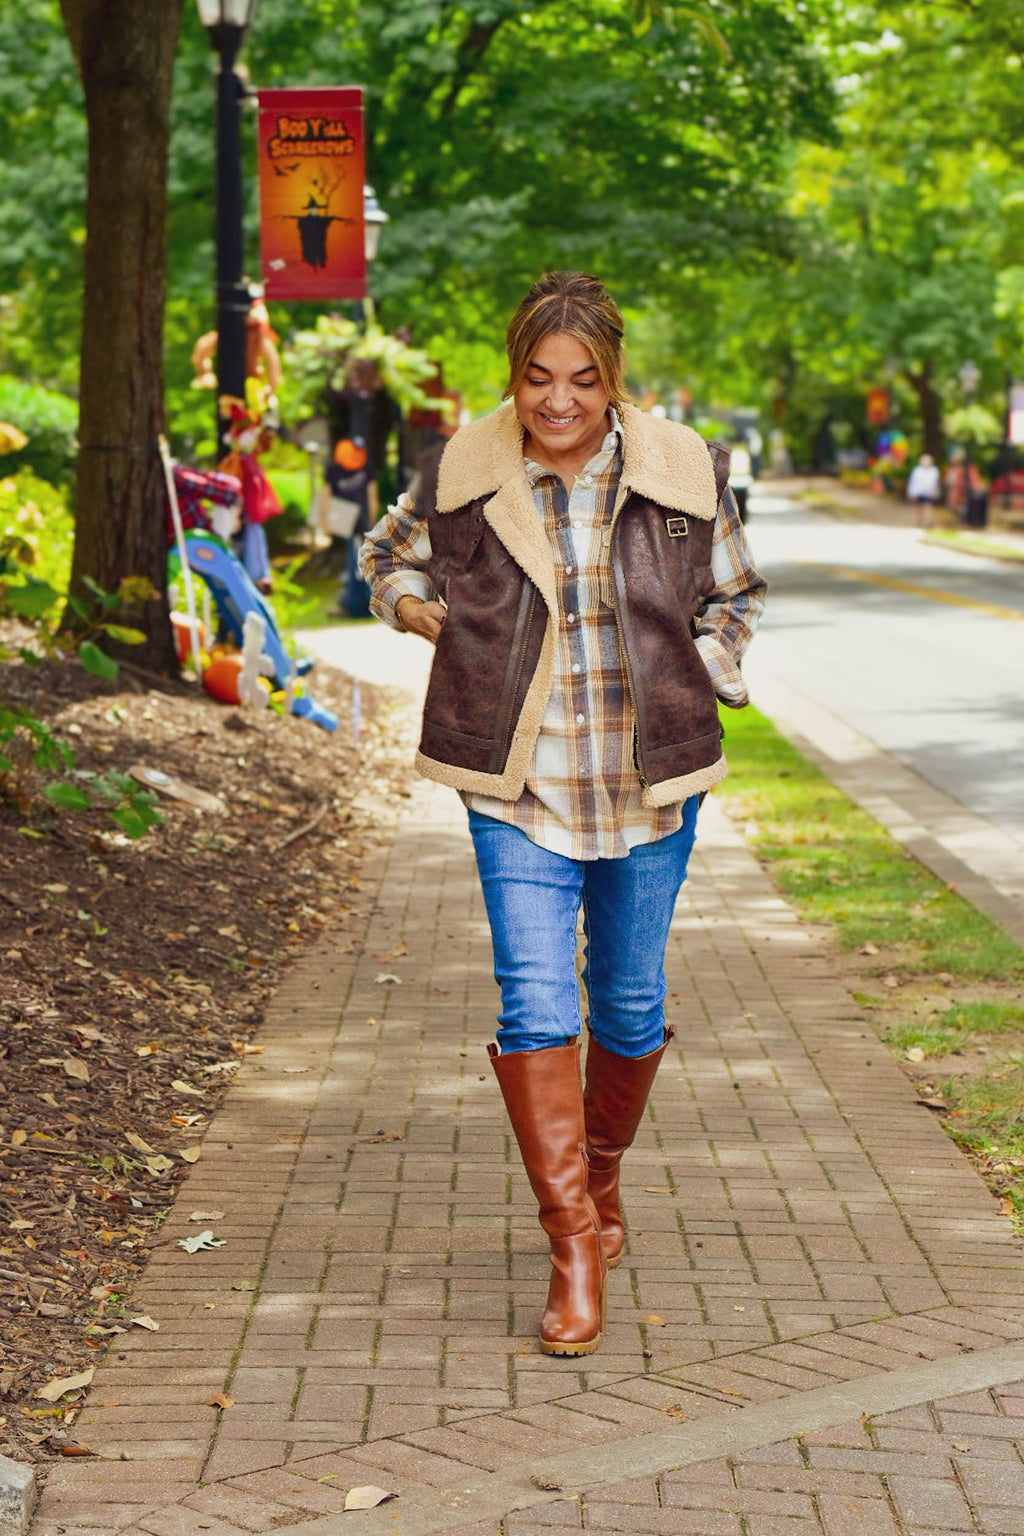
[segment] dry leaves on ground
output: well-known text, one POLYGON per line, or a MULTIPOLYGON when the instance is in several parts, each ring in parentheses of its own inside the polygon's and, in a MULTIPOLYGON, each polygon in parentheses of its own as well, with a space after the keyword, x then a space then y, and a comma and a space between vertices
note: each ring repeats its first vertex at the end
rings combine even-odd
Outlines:
MULTIPOLYGON (((331 737, 304 721, 226 709, 178 684, 163 693, 111 688, 71 666, 30 668, 17 663, 0 666, 0 689, 7 704, 29 708, 73 744, 78 768, 122 770, 142 761, 224 800, 228 814, 212 816, 178 800, 161 801, 166 824, 131 844, 102 811, 31 822, 18 804, 0 805, 0 958, 4 979, 0 1008, 0 1453, 36 1463, 71 1450, 60 1416, 76 1396, 65 1389, 51 1408, 34 1407, 38 1389, 85 1374, 115 1331, 148 1326, 130 1305, 131 1292, 212 1116, 234 1076, 260 1057, 251 1040, 280 970, 328 928, 345 951, 358 942, 370 898, 359 884, 364 857, 388 831, 386 822, 353 804, 360 794, 397 811, 407 790, 413 723, 407 710, 379 691, 364 687, 361 750, 352 747, 348 679, 318 665, 315 694, 340 715, 339 731, 331 737), (307 831, 313 810, 328 809, 307 831), (302 832, 283 848, 289 828, 302 832)), ((226 1213, 196 1211, 196 1222, 215 1223, 226 1213)), ((12 649, 24 641, 4 631, 12 649)))

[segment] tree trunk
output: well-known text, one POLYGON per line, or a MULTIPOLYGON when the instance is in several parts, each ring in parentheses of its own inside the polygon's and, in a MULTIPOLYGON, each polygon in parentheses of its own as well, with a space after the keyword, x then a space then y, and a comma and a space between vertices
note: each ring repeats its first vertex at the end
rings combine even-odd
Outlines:
POLYGON ((932 384, 932 368, 930 362, 925 362, 917 372, 908 367, 904 369, 904 376, 914 389, 918 397, 922 427, 923 451, 931 455, 936 463, 941 463, 945 456, 945 445, 942 427, 942 412, 941 401, 932 384))
POLYGON ((165 599, 167 554, 164 488, 157 440, 164 427, 162 345, 165 293, 169 105, 175 53, 184 0, 60 0, 83 82, 88 130, 88 164, 80 391, 79 451, 75 498, 75 535, 70 591, 92 607, 86 576, 111 593, 128 577, 147 577, 160 598, 134 603, 116 618, 146 632, 147 642, 123 653, 152 671, 173 672, 178 667, 165 599))

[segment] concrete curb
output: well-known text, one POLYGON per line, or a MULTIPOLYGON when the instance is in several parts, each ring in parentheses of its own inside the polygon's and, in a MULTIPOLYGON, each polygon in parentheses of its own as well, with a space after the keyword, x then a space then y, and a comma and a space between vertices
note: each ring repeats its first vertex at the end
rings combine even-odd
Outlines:
POLYGON ((32 1468, 0 1455, 0 1536, 24 1536, 27 1531, 36 1502, 36 1480, 32 1468))

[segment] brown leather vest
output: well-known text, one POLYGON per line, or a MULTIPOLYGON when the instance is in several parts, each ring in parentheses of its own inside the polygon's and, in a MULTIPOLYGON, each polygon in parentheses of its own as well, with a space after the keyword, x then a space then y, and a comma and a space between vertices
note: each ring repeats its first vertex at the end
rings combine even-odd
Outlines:
MULTIPOLYGON (((538 592, 484 520, 485 497, 449 513, 427 512, 432 552, 430 576, 449 609, 437 646, 424 711, 420 753, 437 763, 494 775, 503 773, 550 617, 538 592)), ((614 523, 610 552, 614 607, 636 721, 636 760, 641 784, 652 786, 705 769, 721 757, 721 732, 714 689, 694 643, 693 621, 713 587, 711 556, 714 521, 683 516, 631 492, 614 523)), ((717 444, 709 444, 720 501, 728 477, 729 453, 717 444)), ((433 509, 437 462, 422 465, 421 503, 433 509)))

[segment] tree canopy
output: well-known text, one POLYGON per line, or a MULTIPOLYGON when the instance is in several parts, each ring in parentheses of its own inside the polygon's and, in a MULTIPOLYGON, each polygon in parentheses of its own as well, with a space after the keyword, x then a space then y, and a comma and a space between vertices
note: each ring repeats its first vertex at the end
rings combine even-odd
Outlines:
MULTIPOLYGON (((367 100, 368 175, 391 218, 372 279, 383 325, 407 326, 478 406, 500 382, 495 358, 508 311, 544 267, 576 265, 600 272, 630 314, 634 379, 688 385, 709 402, 775 408, 795 437, 807 436, 823 413, 850 417, 888 370, 909 420, 936 431, 943 411, 961 404, 956 371, 969 356, 983 368, 982 394, 994 401, 1020 353, 1024 323, 1024 266, 1018 257, 1024 192, 1019 151, 1024 128, 1024 0, 914 0, 907 5, 810 0, 440 0, 260 0, 243 56, 254 86, 362 82, 367 100)), ((0 120, 0 369, 73 389, 81 288, 85 141, 82 99, 56 0, 27 0, 0 13, 0 120)), ((172 432, 205 435, 210 402, 187 392, 191 343, 211 323, 213 159, 210 47, 191 5, 186 8, 177 54, 171 112, 166 360, 172 432)), ((312 324, 315 310, 275 308, 279 331, 312 324)), ((249 171, 251 268, 257 272, 255 184, 249 171)))

